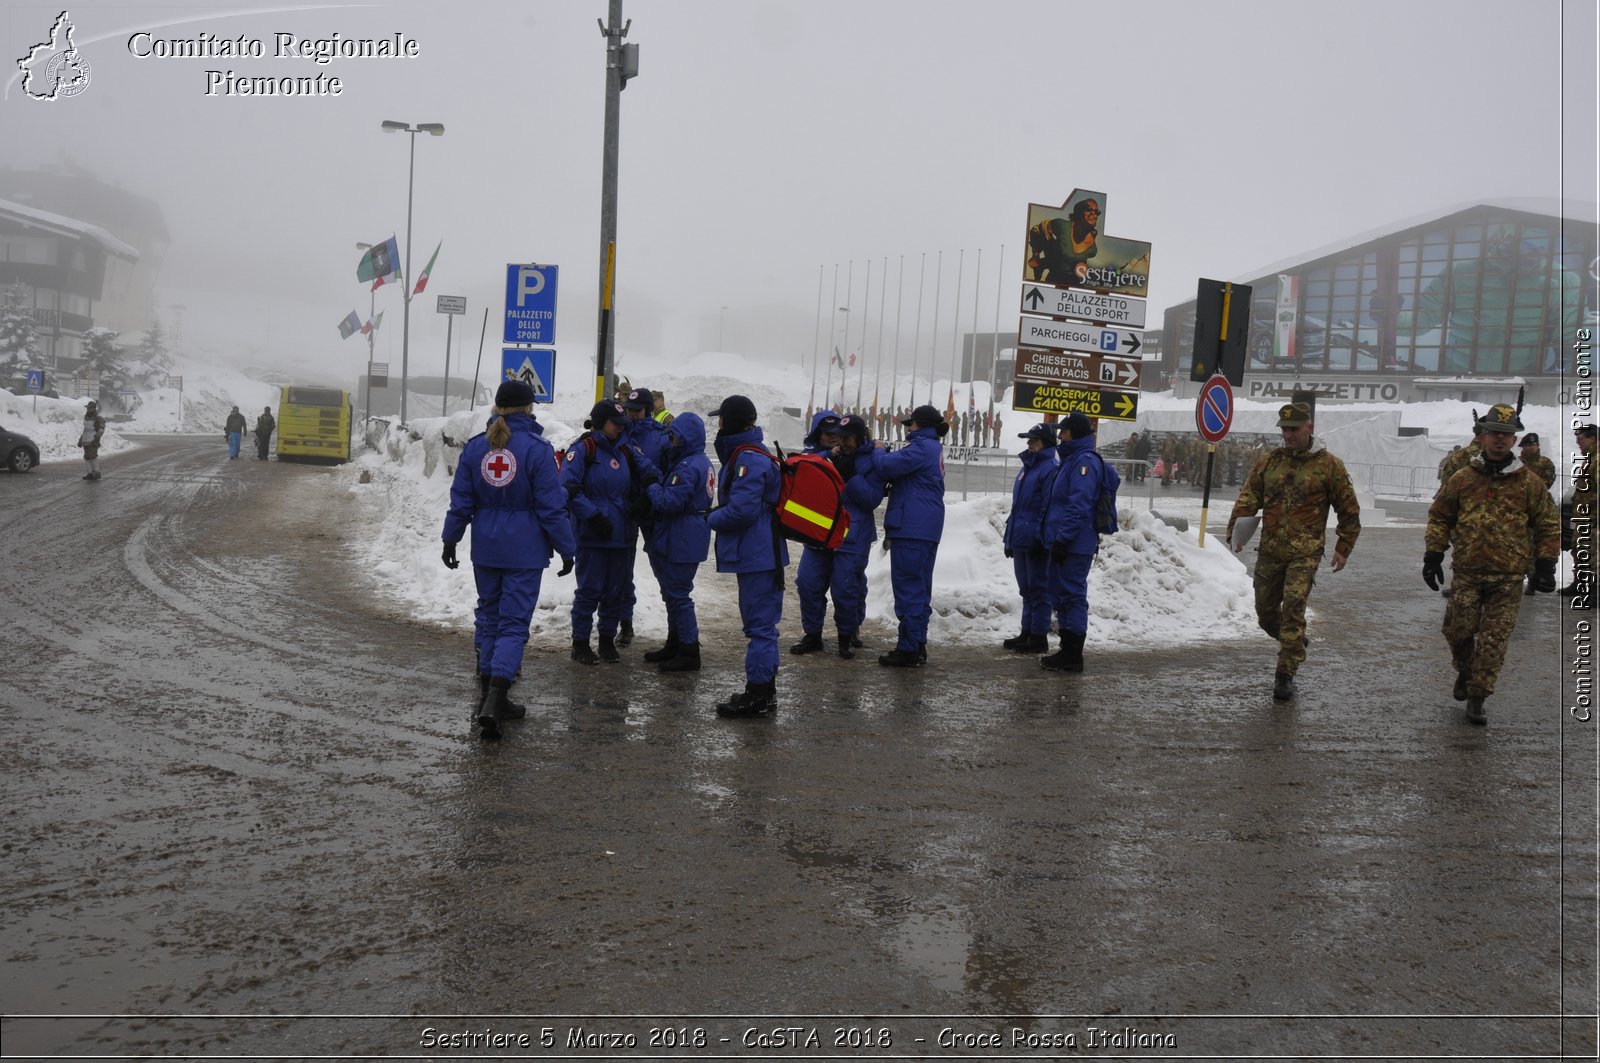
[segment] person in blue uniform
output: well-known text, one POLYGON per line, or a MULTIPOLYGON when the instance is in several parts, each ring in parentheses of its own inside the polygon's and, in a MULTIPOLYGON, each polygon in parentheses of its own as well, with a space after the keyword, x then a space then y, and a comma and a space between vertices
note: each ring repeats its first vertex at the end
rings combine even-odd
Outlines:
POLYGON ((662 480, 648 486, 635 508, 637 514, 651 517, 645 527, 645 551, 657 580, 667 614, 667 636, 665 646, 642 655, 664 672, 698 671, 701 663, 701 649, 693 593, 698 566, 708 558, 711 533, 707 518, 715 497, 710 462, 705 453, 705 427, 700 415, 690 412, 675 417, 668 434, 669 444, 662 456, 662 480))
POLYGON ((934 566, 944 523, 944 469, 941 439, 950 431, 940 412, 929 404, 917 407, 901 423, 908 428, 905 447, 878 455, 870 478, 887 487, 888 499, 884 520, 884 535, 890 550, 890 571, 899 631, 895 649, 879 657, 880 666, 917 667, 927 662, 926 644, 931 605, 934 566))
POLYGON ((717 715, 726 718, 766 716, 776 709, 775 679, 779 663, 778 628, 782 617, 784 570, 788 562, 787 546, 780 534, 774 509, 779 497, 781 473, 777 462, 765 446, 754 403, 744 395, 729 395, 711 415, 720 418, 714 447, 721 465, 717 489, 718 507, 709 515, 709 525, 716 534, 715 552, 717 572, 736 573, 741 620, 748 643, 745 659, 745 691, 716 706, 717 715))
POLYGON ((1051 482, 1041 525, 1041 536, 1049 552, 1048 576, 1050 605, 1056 615, 1062 644, 1058 652, 1041 658, 1041 666, 1049 670, 1082 672, 1088 617, 1087 578, 1099 545, 1093 515, 1100 492, 1102 461, 1095 449, 1092 424, 1085 414, 1075 411, 1065 420, 1065 432, 1056 451, 1060 466, 1051 482))
POLYGON ((584 427, 589 429, 569 447, 561 473, 577 535, 577 585, 572 608, 572 660, 589 665, 621 661, 614 641, 625 604, 637 527, 629 516, 631 503, 652 477, 659 479, 659 472, 623 438, 628 419, 620 403, 604 400, 594 405, 584 427), (599 651, 597 656, 589 641, 598 607, 599 651))
MULTIPOLYGON (((657 470, 663 469, 663 458, 668 445, 667 433, 664 427, 653 418, 654 396, 649 388, 635 388, 628 391, 621 402, 628 418, 624 438, 650 461, 657 470)), ((635 570, 638 535, 628 545, 627 580, 624 607, 614 645, 621 647, 630 646, 634 637, 633 621, 636 602, 636 590, 633 574, 635 570)), ((648 536, 648 529, 641 525, 638 531, 648 536)))
POLYGON ((835 552, 832 582, 839 657, 854 658, 854 649, 861 645, 858 634, 866 612, 867 579, 866 572, 872 544, 877 540, 875 510, 884 498, 883 481, 873 476, 879 451, 867 421, 859 415, 850 415, 840 420, 838 444, 831 457, 845 482, 844 507, 850 519, 850 527, 844 541, 835 552))
POLYGON ((1058 441, 1055 426, 1040 422, 1018 437, 1027 441, 1025 450, 1017 455, 1023 464, 1013 484, 1012 505, 1004 530, 1004 555, 1012 560, 1019 593, 1022 600, 1021 631, 1018 636, 1004 640, 1003 647, 1019 653, 1046 654, 1051 623, 1051 606, 1048 590, 1049 553, 1039 532, 1052 481, 1060 465, 1055 449, 1058 441))
POLYGON ((456 468, 443 530, 443 564, 452 569, 459 567, 456 548, 470 524, 473 530, 471 556, 478 595, 474 629, 481 690, 477 721, 483 739, 500 738, 502 720, 524 717, 526 708, 509 700, 508 692, 520 669, 543 574, 553 552, 563 558, 559 576, 571 571, 576 548, 554 452, 533 415, 533 389, 518 380, 500 385, 488 430, 467 441, 456 468))
MULTIPOLYGON (((824 647, 822 632, 826 616, 830 586, 834 573, 835 552, 807 543, 802 550, 795 578, 795 586, 801 614, 802 640, 790 647, 790 654, 801 655, 821 651, 824 647)), ((803 441, 805 453, 830 457, 839 440, 840 414, 830 409, 816 411, 812 419, 810 431, 803 441)))

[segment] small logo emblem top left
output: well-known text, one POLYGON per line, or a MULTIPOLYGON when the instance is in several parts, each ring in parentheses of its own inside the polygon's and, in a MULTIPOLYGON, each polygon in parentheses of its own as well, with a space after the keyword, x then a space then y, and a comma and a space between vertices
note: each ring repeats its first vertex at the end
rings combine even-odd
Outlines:
POLYGON ((89 86, 91 74, 90 66, 73 42, 74 26, 67 11, 63 10, 52 25, 48 40, 33 45, 16 62, 23 75, 21 85, 25 94, 32 99, 48 101, 79 95, 89 86))

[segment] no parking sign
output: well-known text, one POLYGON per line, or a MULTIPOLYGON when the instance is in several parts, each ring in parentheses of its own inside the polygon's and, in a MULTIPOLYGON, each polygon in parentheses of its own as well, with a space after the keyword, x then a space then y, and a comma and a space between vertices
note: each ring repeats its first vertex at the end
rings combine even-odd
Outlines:
POLYGON ((1235 407, 1232 388, 1225 376, 1217 374, 1210 377, 1203 386, 1197 401, 1195 417, 1198 430, 1203 439, 1212 444, 1220 442, 1228 433, 1235 407))

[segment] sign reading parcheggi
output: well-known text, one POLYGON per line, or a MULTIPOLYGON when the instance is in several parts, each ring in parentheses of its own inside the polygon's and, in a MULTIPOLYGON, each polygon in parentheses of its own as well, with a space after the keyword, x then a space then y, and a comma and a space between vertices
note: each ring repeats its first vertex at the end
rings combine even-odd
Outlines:
POLYGON ((1020 411, 1064 415, 1079 411, 1090 417, 1135 421, 1139 392, 1103 390, 1096 388, 1020 379, 1015 382, 1013 408, 1020 411))

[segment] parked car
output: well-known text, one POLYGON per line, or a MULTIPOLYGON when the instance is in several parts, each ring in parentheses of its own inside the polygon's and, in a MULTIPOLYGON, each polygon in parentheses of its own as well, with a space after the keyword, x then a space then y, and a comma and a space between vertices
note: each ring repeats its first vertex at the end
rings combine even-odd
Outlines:
POLYGON ((13 472, 26 472, 38 465, 40 461, 40 452, 36 443, 28 437, 0 426, 0 463, 13 472))

